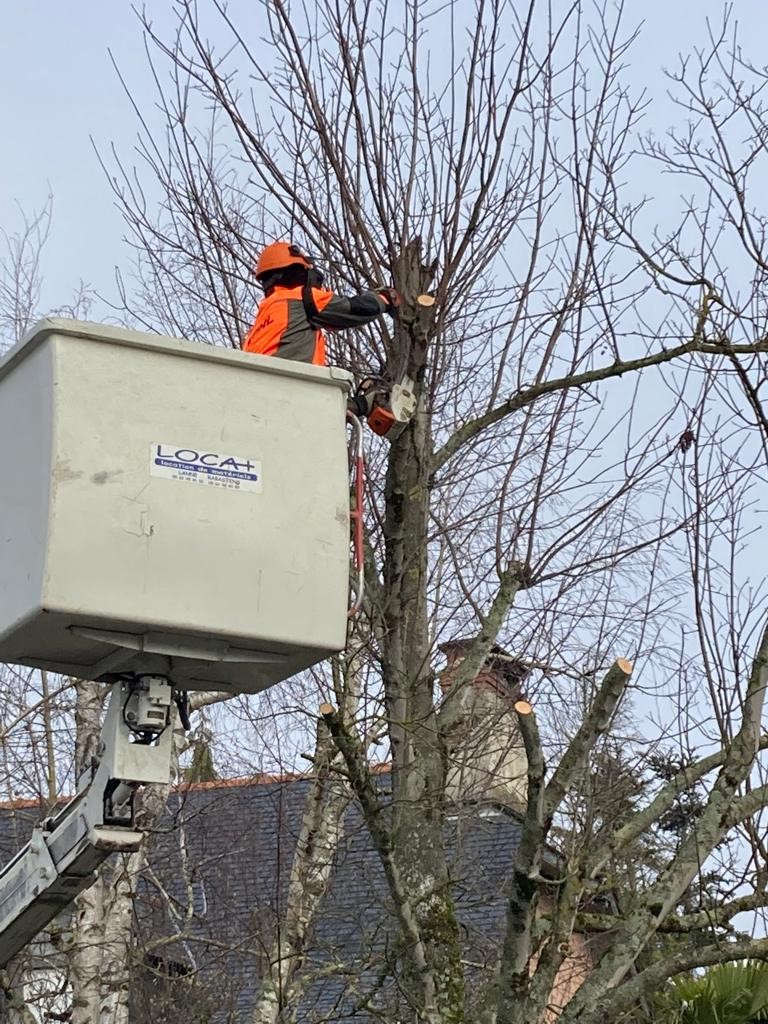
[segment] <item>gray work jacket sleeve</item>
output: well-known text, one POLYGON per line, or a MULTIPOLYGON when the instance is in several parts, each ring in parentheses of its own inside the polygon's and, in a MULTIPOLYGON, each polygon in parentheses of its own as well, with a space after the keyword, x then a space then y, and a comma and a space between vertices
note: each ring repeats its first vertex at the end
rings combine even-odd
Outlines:
POLYGON ((334 329, 354 327, 368 323, 382 314, 386 308, 386 302, 380 295, 372 291, 367 291, 357 295, 348 297, 334 295, 317 314, 316 321, 319 326, 334 329))

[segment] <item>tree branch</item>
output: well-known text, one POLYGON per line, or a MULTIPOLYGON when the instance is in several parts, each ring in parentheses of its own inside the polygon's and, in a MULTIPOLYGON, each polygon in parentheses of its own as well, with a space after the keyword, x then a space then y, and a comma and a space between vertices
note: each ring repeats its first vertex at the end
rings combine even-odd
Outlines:
POLYGON ((637 1005, 638 1001, 654 992, 668 979, 686 971, 747 958, 768 961, 768 939, 761 939, 720 943, 697 948, 690 946, 655 963, 626 981, 618 988, 587 1004, 576 1006, 574 1001, 567 1006, 560 1018, 561 1024, 603 1024, 607 1020, 614 1020, 637 1005))
POLYGON ((743 716, 739 730, 728 749, 720 771, 704 808, 677 852, 653 884, 645 891, 635 907, 623 920, 617 932, 616 941, 602 958, 599 965, 581 987, 570 1004, 575 1015, 621 985, 636 958, 701 869, 701 865, 727 831, 729 810, 739 786, 748 778, 760 745, 760 728, 768 669, 768 626, 767 622, 754 660, 743 706, 743 716))
POLYGON ((359 740, 348 731, 337 710, 327 703, 320 706, 320 712, 347 767, 350 785, 357 798, 374 846, 381 860, 401 927, 423 986, 426 1006, 434 1006, 434 982, 418 926, 418 921, 395 859, 389 831, 384 823, 379 803, 359 740))
MULTIPOLYGON (((686 934, 691 932, 714 927, 727 928, 732 918, 741 913, 768 907, 768 893, 760 891, 747 894, 722 905, 716 905, 691 913, 667 916, 658 926, 657 932, 665 934, 686 934)), ((616 930, 621 921, 615 915, 584 912, 579 913, 577 920, 578 929, 589 932, 602 933, 616 930)))
POLYGON ((549 820, 573 782, 577 773, 584 767, 598 737, 607 730, 616 707, 624 692, 632 671, 632 663, 620 657, 607 672, 584 720, 569 745, 546 788, 544 800, 544 816, 549 820))
POLYGON ((286 1006, 295 1005, 297 976, 305 961, 307 938, 318 908, 328 888, 334 859, 344 827, 344 817, 351 798, 350 790, 344 782, 331 776, 334 746, 324 719, 319 717, 317 724, 314 771, 297 841, 289 882, 283 926, 278 932, 269 956, 269 965, 262 979, 259 994, 253 1010, 252 1024, 276 1024, 286 1006))
POLYGON ((480 416, 463 424, 435 454, 432 467, 433 474, 438 471, 470 441, 484 430, 513 413, 533 403, 546 395, 572 388, 581 388, 593 383, 666 363, 692 353, 704 353, 728 356, 735 354, 751 354, 768 351, 768 339, 752 344, 731 345, 723 343, 704 343, 694 336, 692 340, 670 349, 632 360, 619 360, 608 366, 539 383, 522 389, 504 402, 480 416))
MULTIPOLYGON (((682 769, 662 788, 648 805, 635 814, 607 840, 595 858, 590 862, 589 876, 594 878, 614 855, 640 836, 669 809, 680 794, 686 791, 707 774, 722 765, 727 754, 727 749, 722 749, 682 769)), ((758 788, 734 803, 729 821, 730 825, 735 824, 754 813, 768 802, 768 786, 758 788)), ((768 749, 768 734, 764 734, 759 741, 758 750, 768 749)))
POLYGON ((507 906, 505 936, 494 984, 489 986, 488 999, 490 1004, 497 1002, 497 1024, 511 1024, 520 1005, 527 995, 529 983, 532 936, 538 899, 540 870, 546 839, 546 827, 544 807, 546 766, 536 718, 530 704, 521 700, 515 706, 528 764, 528 786, 526 810, 519 845, 515 857, 507 906))
POLYGON ((502 575, 497 593, 477 635, 451 678, 451 686, 443 701, 438 717, 438 727, 441 734, 445 734, 454 725, 460 710, 460 697, 465 687, 475 679, 486 661, 503 622, 519 590, 523 587, 526 576, 525 566, 519 562, 512 562, 502 575))

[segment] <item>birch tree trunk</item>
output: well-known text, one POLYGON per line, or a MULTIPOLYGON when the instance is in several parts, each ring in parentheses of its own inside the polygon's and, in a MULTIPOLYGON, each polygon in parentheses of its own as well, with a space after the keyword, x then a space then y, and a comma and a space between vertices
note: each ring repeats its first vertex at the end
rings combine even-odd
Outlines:
POLYGON ((145 863, 145 851, 141 849, 118 861, 102 874, 106 879, 107 893, 105 900, 105 923, 102 939, 102 955, 99 1004, 98 1024, 128 1024, 131 969, 131 944, 133 905, 136 881, 145 863))
POLYGON ((271 950, 268 969, 262 980, 252 1019, 253 1024, 277 1024, 284 1019, 286 1008, 295 1011, 303 987, 299 975, 305 960, 308 933, 329 885, 335 855, 344 832, 344 817, 351 798, 351 791, 343 778, 333 776, 334 746, 323 718, 318 720, 314 762, 315 767, 303 815, 291 870, 285 915, 279 926, 278 937, 271 950))
POLYGON ((0 970, 0 1018, 4 1024, 38 1024, 37 1019, 29 1007, 24 997, 23 990, 25 966, 25 959, 23 955, 15 958, 4 969, 0 970))
MULTIPOLYGON (((68 958, 69 977, 72 990, 72 1011, 71 1024, 92 1024, 99 1019, 102 955, 105 927, 105 887, 103 871, 99 871, 93 885, 78 895, 75 902, 73 937, 68 958)), ((75 716, 76 741, 75 760, 77 777, 98 754, 101 731, 101 715, 105 689, 102 683, 78 679, 75 684, 76 695, 75 716)))

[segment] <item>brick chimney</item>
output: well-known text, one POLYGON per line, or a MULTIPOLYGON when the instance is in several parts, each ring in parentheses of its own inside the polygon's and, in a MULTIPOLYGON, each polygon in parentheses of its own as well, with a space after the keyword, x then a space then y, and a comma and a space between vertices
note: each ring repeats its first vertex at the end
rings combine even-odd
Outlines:
MULTIPOLYGON (((504 805, 517 810, 525 809, 527 789, 527 761, 518 728, 514 702, 523 696, 522 685, 531 670, 526 664, 498 646, 494 646, 481 670, 472 682, 464 686, 458 697, 458 714, 447 738, 448 764, 446 779, 446 797, 449 805, 484 804, 504 805)), ((446 655, 447 663, 438 681, 444 695, 449 691, 456 671, 466 655, 472 640, 458 639, 442 644, 439 649, 446 655)))

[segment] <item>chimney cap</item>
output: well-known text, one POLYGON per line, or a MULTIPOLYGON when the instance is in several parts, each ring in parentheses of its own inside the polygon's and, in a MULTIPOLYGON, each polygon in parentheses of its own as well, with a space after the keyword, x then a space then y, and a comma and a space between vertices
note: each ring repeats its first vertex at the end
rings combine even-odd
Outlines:
MULTIPOLYGON (((445 641, 438 645, 438 649, 446 654, 455 648, 460 650, 469 648, 475 641, 476 637, 460 637, 445 641)), ((501 654, 512 658, 512 654, 495 643, 490 649, 490 654, 501 654)))
MULTIPOLYGON (((485 663, 486 668, 502 677, 508 685, 520 684, 530 673, 531 665, 495 643, 489 650, 489 655, 485 663)), ((464 637, 446 641, 438 645, 438 649, 448 657, 449 666, 464 654, 474 642, 475 638, 471 637, 464 637)))

